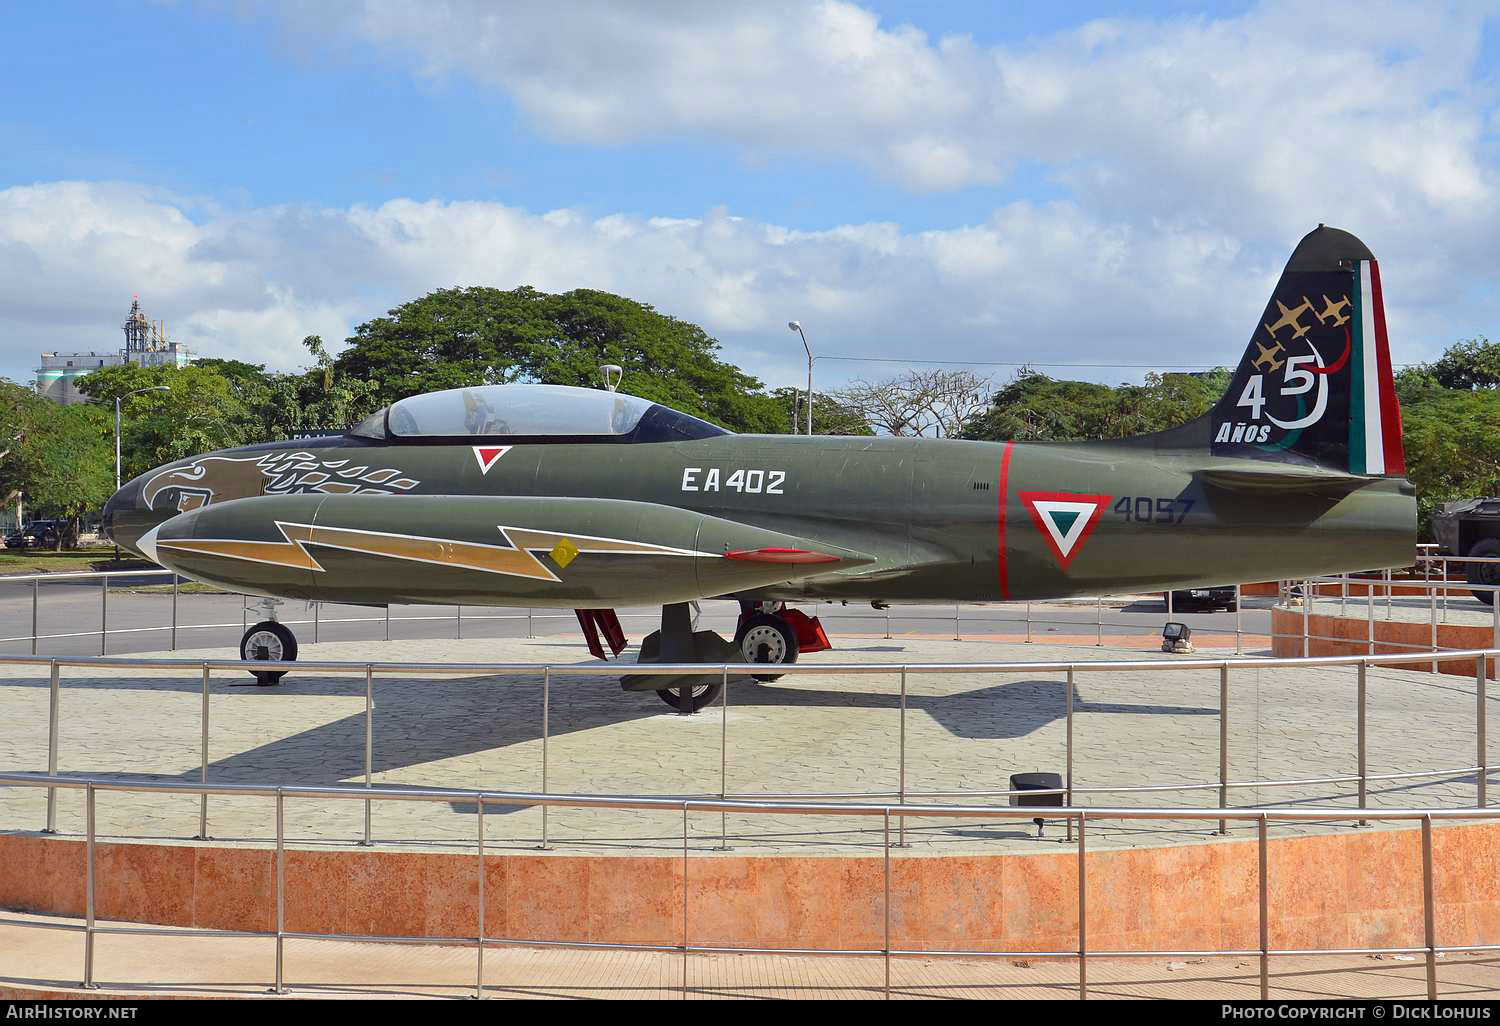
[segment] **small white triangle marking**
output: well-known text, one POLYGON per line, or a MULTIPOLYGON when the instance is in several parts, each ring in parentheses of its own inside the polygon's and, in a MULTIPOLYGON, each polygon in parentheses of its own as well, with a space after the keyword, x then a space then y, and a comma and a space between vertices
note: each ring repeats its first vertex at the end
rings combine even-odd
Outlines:
POLYGON ((510 446, 472 446, 474 455, 482 474, 486 474, 501 457, 509 450, 510 446))
POLYGON ((1064 558, 1068 557, 1087 528, 1089 521, 1098 507, 1094 502, 1075 502, 1051 500, 1035 500, 1034 505, 1042 522, 1064 558), (1069 512, 1078 514, 1066 533, 1060 531, 1052 514, 1069 512))

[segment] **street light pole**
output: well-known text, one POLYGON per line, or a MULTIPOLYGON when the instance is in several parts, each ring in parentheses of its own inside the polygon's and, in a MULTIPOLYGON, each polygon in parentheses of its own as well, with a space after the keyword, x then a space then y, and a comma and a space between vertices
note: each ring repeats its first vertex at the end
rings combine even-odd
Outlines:
POLYGON ((165 385, 159 385, 134 390, 115 397, 115 444, 116 466, 116 492, 121 487, 121 414, 122 400, 136 394, 151 392, 170 391, 169 387, 165 385))
MULTIPOLYGON (((115 441, 116 473, 115 478, 116 492, 120 489, 122 481, 121 438, 121 420, 122 400, 134 395, 149 392, 170 391, 168 386, 162 385, 138 389, 128 392, 116 397, 115 402, 115 441)), ((119 547, 117 542, 115 548, 115 560, 119 560, 119 547)))
POLYGON ((813 378, 813 362, 814 358, 799 321, 791 321, 787 323, 789 329, 798 333, 806 350, 808 359, 807 406, 807 435, 812 436, 813 378))

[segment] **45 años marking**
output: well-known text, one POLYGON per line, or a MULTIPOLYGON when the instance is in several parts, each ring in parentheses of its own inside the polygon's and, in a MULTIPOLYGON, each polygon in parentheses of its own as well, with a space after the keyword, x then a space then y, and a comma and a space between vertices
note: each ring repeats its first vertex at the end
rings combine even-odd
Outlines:
POLYGON ((1143 496, 1139 497, 1126 496, 1120 498, 1113 507, 1112 512, 1130 522, 1141 524, 1180 525, 1196 502, 1191 499, 1143 496))
POLYGON ((681 490, 687 492, 708 492, 731 491, 750 494, 782 495, 786 472, 781 470, 750 469, 736 468, 724 475, 720 468, 684 467, 683 472, 681 490))

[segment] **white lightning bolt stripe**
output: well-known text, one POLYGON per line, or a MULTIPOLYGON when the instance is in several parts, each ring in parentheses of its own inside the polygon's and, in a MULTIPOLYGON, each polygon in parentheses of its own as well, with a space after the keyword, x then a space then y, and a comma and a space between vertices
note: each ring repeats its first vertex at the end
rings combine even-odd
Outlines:
POLYGON ((307 548, 312 545, 403 560, 555 582, 560 579, 533 554, 533 550, 550 550, 565 538, 582 552, 645 555, 723 557, 719 554, 650 544, 636 541, 496 526, 510 546, 502 546, 440 538, 275 521, 276 527, 286 541, 260 541, 240 539, 157 539, 154 548, 221 557, 318 572, 327 572, 307 548))

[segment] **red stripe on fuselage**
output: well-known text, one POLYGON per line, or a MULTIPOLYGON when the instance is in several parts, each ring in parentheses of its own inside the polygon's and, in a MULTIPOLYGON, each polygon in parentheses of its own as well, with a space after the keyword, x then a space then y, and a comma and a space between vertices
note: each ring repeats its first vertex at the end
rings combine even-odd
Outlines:
POLYGON ((1013 443, 1006 441, 1001 458, 998 483, 997 542, 997 572, 1000 595, 1002 599, 1008 599, 1010 595, 1009 591, 1006 542, 1006 523, 1008 496, 1008 473, 1013 443))
POLYGON ((1370 260, 1370 273, 1379 382, 1379 404, 1384 455, 1385 474, 1389 476, 1404 475, 1406 471, 1404 460, 1401 413, 1394 389, 1393 374, 1389 349, 1382 290, 1377 262, 1370 260))

